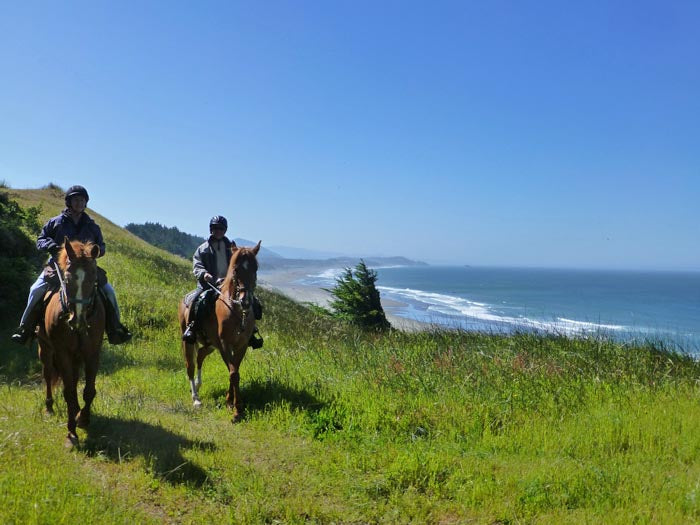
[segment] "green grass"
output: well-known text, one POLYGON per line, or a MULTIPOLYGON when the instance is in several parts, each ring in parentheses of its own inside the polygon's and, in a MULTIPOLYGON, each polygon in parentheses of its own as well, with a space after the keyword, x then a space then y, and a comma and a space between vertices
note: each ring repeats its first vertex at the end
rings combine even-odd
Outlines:
MULTIPOLYGON (((319 316, 286 298, 262 289, 264 349, 249 351, 241 370, 241 389, 247 406, 246 419, 233 426, 225 406, 226 370, 216 354, 204 363, 201 410, 193 410, 182 360, 176 316, 177 301, 194 283, 188 262, 152 247, 100 217, 109 250, 101 261, 116 289, 126 322, 136 331, 134 342, 118 348, 105 344, 91 429, 79 432, 83 446, 75 454, 64 451, 65 404, 59 399, 55 418, 42 416, 43 395, 35 356, 2 340, 0 351, 0 522, 5 523, 230 523, 687 523, 700 521, 700 414, 698 404, 700 365, 688 357, 651 346, 633 347, 598 339, 578 340, 522 334, 509 337, 440 331, 367 335, 319 316)), ((50 190, 14 191, 24 206, 44 202, 45 219, 60 208, 60 193, 50 190)))

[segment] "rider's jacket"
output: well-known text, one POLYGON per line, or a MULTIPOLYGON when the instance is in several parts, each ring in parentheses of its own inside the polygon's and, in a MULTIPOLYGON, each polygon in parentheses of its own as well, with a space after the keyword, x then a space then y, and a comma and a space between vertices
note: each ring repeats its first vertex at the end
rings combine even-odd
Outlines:
POLYGON ((205 283, 204 276, 207 272, 214 276, 225 274, 227 268, 231 257, 231 247, 233 244, 227 237, 223 237, 222 241, 224 242, 226 259, 226 269, 219 269, 217 266, 216 253, 211 243, 217 242, 212 235, 210 238, 198 247, 193 256, 193 272, 198 281, 199 286, 203 287, 205 283))
MULTIPOLYGON (((36 243, 37 248, 41 251, 49 251, 56 247, 60 247, 63 243, 66 236, 69 241, 78 240, 82 242, 92 242, 98 246, 100 250, 100 257, 105 254, 105 244, 100 227, 89 217, 87 213, 83 212, 77 224, 71 218, 67 208, 59 215, 52 218, 44 225, 36 243)), ((49 260, 49 264, 54 262, 53 257, 49 260)))

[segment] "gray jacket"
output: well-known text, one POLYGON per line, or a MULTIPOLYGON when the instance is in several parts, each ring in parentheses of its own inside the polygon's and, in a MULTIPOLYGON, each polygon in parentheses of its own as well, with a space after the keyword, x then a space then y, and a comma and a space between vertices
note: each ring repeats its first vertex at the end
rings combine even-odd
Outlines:
MULTIPOLYGON (((211 235, 210 238, 198 247, 193 256, 193 272, 198 281, 200 287, 205 287, 204 274, 209 273, 215 277, 218 273, 216 256, 211 243, 215 240, 211 235)), ((227 266, 230 261, 231 255, 231 247, 236 245, 226 237, 222 238, 225 245, 226 260, 227 266)))

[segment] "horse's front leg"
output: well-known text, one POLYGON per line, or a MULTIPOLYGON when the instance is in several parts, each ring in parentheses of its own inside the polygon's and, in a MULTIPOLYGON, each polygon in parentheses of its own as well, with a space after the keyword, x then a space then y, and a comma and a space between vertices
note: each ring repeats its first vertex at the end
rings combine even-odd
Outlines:
MULTIPOLYGON (((87 359, 85 365, 85 387, 83 392, 84 406, 77 415, 76 425, 81 428, 88 428, 90 421, 91 409, 91 405, 96 395, 96 389, 95 387, 96 377, 99 365, 99 356, 96 355, 87 359)), ((76 392, 77 390, 77 380, 76 382, 76 392)))
POLYGON ((227 405, 233 412, 232 422, 235 423, 241 420, 243 416, 243 404, 241 399, 239 386, 240 380, 239 368, 245 354, 246 349, 235 351, 231 348, 224 348, 230 358, 226 360, 229 370, 229 388, 226 399, 227 405))
POLYGON ((67 364, 64 368, 64 372, 63 383, 64 381, 63 395, 67 406, 68 418, 67 424, 68 434, 65 445, 68 448, 78 447, 79 441, 76 431, 76 418, 80 409, 78 400, 77 387, 78 376, 77 372, 71 364, 67 364))

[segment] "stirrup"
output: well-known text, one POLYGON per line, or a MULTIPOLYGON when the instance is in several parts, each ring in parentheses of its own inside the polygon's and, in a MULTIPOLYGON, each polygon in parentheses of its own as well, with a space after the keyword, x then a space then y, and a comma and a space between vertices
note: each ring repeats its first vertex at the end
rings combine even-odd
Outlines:
POLYGON ((181 337, 183 341, 190 344, 194 344, 196 341, 196 333, 194 329, 194 320, 187 325, 187 326, 181 337))

